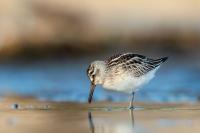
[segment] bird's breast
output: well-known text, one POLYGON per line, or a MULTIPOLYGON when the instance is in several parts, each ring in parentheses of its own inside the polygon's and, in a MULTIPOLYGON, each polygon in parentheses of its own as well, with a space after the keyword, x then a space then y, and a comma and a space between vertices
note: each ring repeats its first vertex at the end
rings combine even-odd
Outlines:
POLYGON ((123 74, 113 76, 109 75, 106 77, 105 78, 104 83, 102 85, 105 89, 119 91, 127 93, 131 93, 136 91, 142 86, 146 84, 154 77, 155 71, 152 71, 147 74, 139 77, 134 77, 133 75, 125 73, 123 74))
POLYGON ((136 83, 137 84, 136 80, 138 80, 130 76, 124 75, 119 75, 121 76, 109 77, 105 78, 105 80, 103 84, 103 86, 105 89, 119 91, 130 93, 132 92, 135 87, 136 83))

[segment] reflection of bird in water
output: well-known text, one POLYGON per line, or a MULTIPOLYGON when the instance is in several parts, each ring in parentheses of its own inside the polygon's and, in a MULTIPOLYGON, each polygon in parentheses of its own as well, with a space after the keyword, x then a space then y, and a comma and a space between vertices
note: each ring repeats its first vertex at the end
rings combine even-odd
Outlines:
POLYGON ((92 116, 91 112, 88 112, 88 115, 89 125, 92 133, 95 133, 95 128, 92 116))
MULTIPOLYGON (((93 112, 88 112, 88 119, 91 132, 91 133, 95 133, 95 124, 93 120, 92 113, 93 112)), ((132 132, 134 128, 134 125, 135 121, 134 120, 134 116, 133 111, 135 110, 130 110, 130 116, 132 128, 132 132)), ((108 124, 107 126, 109 126, 108 124)))
POLYGON ((145 57, 146 56, 130 53, 126 53, 124 54, 119 54, 111 57, 106 60, 102 61, 95 61, 90 64, 88 68, 87 73, 91 82, 91 85, 90 94, 88 98, 88 102, 91 103, 92 98, 94 90, 96 85, 102 85, 105 89, 119 91, 123 92, 132 93, 132 99, 130 103, 130 108, 133 109, 133 103, 135 91, 136 91, 143 85, 147 83, 153 78, 155 73, 161 64, 167 60, 167 57, 162 58, 158 59, 153 59, 145 57))
POLYGON ((130 115, 132 124, 132 129, 133 127, 132 131, 134 128, 134 122, 135 124, 134 116, 132 108, 130 111, 130 115))

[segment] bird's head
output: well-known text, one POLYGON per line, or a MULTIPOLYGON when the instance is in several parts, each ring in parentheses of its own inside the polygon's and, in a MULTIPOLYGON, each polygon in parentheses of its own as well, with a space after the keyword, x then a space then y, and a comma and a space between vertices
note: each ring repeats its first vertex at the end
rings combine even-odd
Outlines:
POLYGON ((97 84, 102 84, 104 79, 105 70, 106 66, 104 61, 95 61, 93 62, 89 65, 89 66, 87 70, 87 74, 91 82, 90 93, 88 98, 88 102, 91 103, 94 90, 97 84))

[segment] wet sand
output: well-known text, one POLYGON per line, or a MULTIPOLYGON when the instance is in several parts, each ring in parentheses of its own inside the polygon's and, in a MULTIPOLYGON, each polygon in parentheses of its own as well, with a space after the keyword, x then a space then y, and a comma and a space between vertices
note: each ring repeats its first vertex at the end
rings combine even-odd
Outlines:
POLYGON ((168 133, 178 133, 176 132, 186 133, 191 132, 196 133, 200 133, 200 104, 155 104, 139 103, 135 103, 136 108, 132 112, 125 107, 129 104, 127 103, 114 103, 108 102, 96 103, 92 103, 92 105, 76 103, 52 102, 43 102, 32 99, 8 98, 10 99, 1 99, 0 104, 0 132, 13 133, 53 133, 57 132, 62 133, 93 133, 91 132, 100 133, 133 133, 131 132, 140 133, 155 133, 159 132, 168 133))

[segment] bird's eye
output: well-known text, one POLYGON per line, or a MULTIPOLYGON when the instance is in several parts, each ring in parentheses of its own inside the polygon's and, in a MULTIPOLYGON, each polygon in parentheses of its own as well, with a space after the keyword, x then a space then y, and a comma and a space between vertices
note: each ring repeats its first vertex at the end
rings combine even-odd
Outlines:
POLYGON ((94 71, 94 67, 92 66, 90 66, 89 71, 88 71, 90 75, 92 75, 94 71))
POLYGON ((93 79, 95 76, 95 74, 93 74, 92 77, 93 79))

